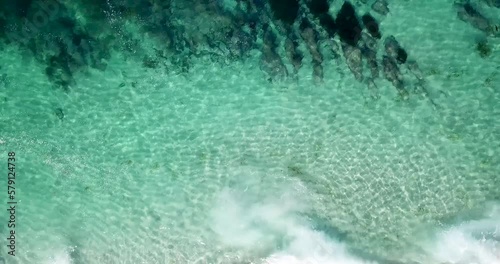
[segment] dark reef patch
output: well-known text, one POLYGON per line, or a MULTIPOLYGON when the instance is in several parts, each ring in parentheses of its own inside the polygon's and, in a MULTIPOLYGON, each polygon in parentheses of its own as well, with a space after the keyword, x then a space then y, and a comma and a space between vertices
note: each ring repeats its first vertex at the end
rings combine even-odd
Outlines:
MULTIPOLYGON (((225 64, 235 60, 244 60, 257 51, 261 51, 260 68, 270 81, 280 81, 289 76, 287 65, 282 61, 289 60, 296 79, 306 57, 310 59, 309 66, 313 66, 313 78, 321 81, 332 53, 336 60, 343 54, 348 67, 356 79, 376 86, 373 81, 379 77, 379 71, 384 65, 386 78, 404 95, 404 77, 398 68, 404 63, 408 65, 406 52, 393 37, 386 41, 386 57, 381 60, 377 56, 377 40, 382 38, 378 22, 372 15, 376 12, 386 15, 389 11, 387 0, 374 0, 342 1, 340 9, 336 14, 330 14, 330 5, 334 0, 235 0, 231 6, 226 6, 228 1, 212 0, 76 0, 72 1, 52 0, 6 0, 0 11, 0 41, 0 49, 4 43, 16 45, 22 50, 32 54, 36 61, 44 65, 46 76, 53 85, 67 92, 74 87, 75 79, 82 73, 92 73, 91 68, 104 70, 113 51, 139 62, 137 66, 153 69, 163 69, 167 72, 190 73, 197 58, 204 57, 215 63, 225 64), (368 5, 373 2, 370 12, 357 14, 357 4, 368 5), (368 79, 362 75, 367 64, 372 74, 368 79), (337 34, 340 40, 334 39, 337 34)), ((481 29, 489 25, 472 6, 465 4, 461 11, 462 18, 481 29)), ((479 44, 476 48, 486 57, 491 51, 486 44, 479 44)))
POLYGON ((404 48, 401 47, 401 46, 394 36, 390 35, 385 39, 384 44, 386 52, 389 56, 389 57, 393 59, 398 63, 403 65, 406 61, 408 56, 407 53, 404 48))
POLYGON ((465 11, 466 11, 467 14, 473 17, 481 16, 479 12, 469 3, 471 2, 466 2, 463 6, 465 11))
POLYGON ((5 34, 1 34, 7 43, 19 46, 21 49, 29 51, 37 61, 45 64, 45 73, 50 81, 67 92, 74 82, 73 77, 74 72, 80 68, 87 66, 103 69, 103 65, 101 60, 107 52, 102 50, 103 44, 92 37, 86 31, 84 26, 79 25, 73 13, 69 11, 66 5, 56 0, 46 1, 29 0, 16 1, 16 6, 5 5, 5 9, 0 10, 0 17, 6 17, 4 24, 5 34), (24 10, 21 15, 15 12, 20 9, 24 10))
POLYGON ((337 31, 337 26, 334 19, 328 14, 323 14, 319 16, 319 20, 320 24, 325 30, 328 34, 330 38, 333 38, 335 35, 337 31))
POLYGON ((482 40, 476 43, 476 49, 479 54, 482 58, 485 58, 490 56, 492 52, 492 49, 487 40, 482 40))
POLYGON ((300 31, 303 31, 304 30, 312 27, 312 25, 307 18, 302 18, 300 22, 299 27, 300 31))
POLYGON ((293 24, 297 17, 298 16, 299 4, 298 0, 270 0, 270 6, 276 19, 280 20, 289 25, 293 24))
POLYGON ((398 63, 403 64, 406 62, 408 56, 406 51, 402 48, 400 47, 397 52, 397 56, 396 59, 398 63))
POLYGON ((67 92, 69 91, 70 87, 74 82, 72 72, 70 68, 70 64, 72 63, 70 58, 66 52, 62 51, 59 55, 55 56, 51 56, 48 60, 46 70, 45 68, 45 73, 50 81, 60 88, 67 92))
POLYGON ((59 107, 55 109, 54 112, 54 113, 59 120, 63 121, 63 120, 65 116, 64 112, 62 108, 59 107))
MULTIPOLYGON (((23 17, 27 17, 28 14, 30 10, 33 0, 14 0, 16 1, 11 1, 15 3, 15 10, 18 16, 23 17)), ((3 3, 2 5, 4 5, 3 3)))
POLYGON ((373 16, 372 16, 368 13, 366 13, 366 14, 362 16, 362 21, 365 27, 372 37, 379 39, 381 38, 381 34, 379 30, 379 26, 378 23, 373 16))
POLYGON ((483 0, 485 1, 487 5, 498 8, 500 8, 500 0, 483 0))
POLYGON ((327 0, 312 0, 308 3, 308 7, 312 14, 316 16, 322 15, 323 14, 327 14, 329 10, 329 5, 327 0))
POLYGON ((346 0, 337 14, 335 22, 337 26, 339 36, 342 41, 352 46, 356 46, 361 36, 362 27, 358 19, 353 5, 346 0))
POLYGON ((293 66, 294 70, 294 73, 297 74, 302 65, 302 61, 304 57, 302 53, 299 48, 300 45, 299 40, 297 35, 293 33, 288 36, 285 42, 285 48, 288 58, 293 66))

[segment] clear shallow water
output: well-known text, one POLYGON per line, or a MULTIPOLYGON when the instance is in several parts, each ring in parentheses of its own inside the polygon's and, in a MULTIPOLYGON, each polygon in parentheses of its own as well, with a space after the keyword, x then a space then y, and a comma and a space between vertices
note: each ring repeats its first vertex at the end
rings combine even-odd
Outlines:
POLYGON ((10 258, 3 247, 1 253, 9 263, 413 263, 497 263, 499 254, 499 130, 498 49, 487 61, 473 52, 473 43, 466 41, 476 33, 438 27, 439 34, 426 33, 440 16, 450 18, 451 28, 461 27, 447 4, 433 10, 408 1, 392 11, 398 15, 388 16, 381 25, 387 31, 397 35, 425 71, 440 109, 434 109, 428 101, 416 96, 406 103, 395 99, 396 93, 388 82, 380 80, 381 100, 368 101, 363 97, 364 86, 356 82, 342 64, 340 74, 334 61, 325 64, 324 84, 315 85, 307 65, 299 72, 299 80, 270 85, 259 70, 256 57, 218 67, 203 59, 198 60, 188 74, 175 74, 141 67, 141 60, 113 53, 106 70, 77 75, 78 84, 68 94, 51 88, 43 74, 43 68, 14 47, 6 47, 1 56, 6 65, 1 70, 9 72, 10 86, 1 91, 6 99, 0 106, 2 122, 0 138, 2 155, 14 149, 19 159, 18 257, 10 258), (431 11, 440 9, 417 27, 394 28, 431 11), (60 120, 53 109, 64 108, 64 119, 60 120), (411 38, 430 35, 418 45, 411 38), (494 81, 484 82, 491 75, 494 81))

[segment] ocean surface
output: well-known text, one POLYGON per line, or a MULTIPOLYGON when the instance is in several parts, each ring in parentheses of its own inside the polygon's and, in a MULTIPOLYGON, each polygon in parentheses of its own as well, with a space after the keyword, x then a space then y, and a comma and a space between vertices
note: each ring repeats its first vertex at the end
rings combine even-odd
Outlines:
POLYGON ((343 36, 339 10, 348 9, 344 1, 329 1, 329 15, 336 21, 338 33, 330 36, 305 1, 299 1, 298 17, 289 28, 277 18, 278 7, 265 1, 155 1, 44 1, 3 1, 0 11, 0 150, 1 167, 0 264, 199 264, 206 263, 251 264, 500 264, 500 37, 500 4, 494 0, 472 1, 475 13, 453 1, 388 1, 389 13, 374 12, 373 1, 352 1, 357 17, 369 12, 377 21, 382 35, 375 49, 381 75, 372 79, 367 65, 361 82, 346 50, 362 44, 346 44, 350 34, 343 36), (422 75, 417 78, 407 62, 394 61, 403 80, 404 93, 383 69, 384 41, 393 35, 411 62, 417 62, 422 75), (284 42, 294 33, 303 58, 295 71, 284 42), (15 201, 15 228, 8 226, 10 201, 15 201), (483 18, 489 23, 488 32, 473 24, 483 18), (11 230, 15 230, 15 251, 8 247, 11 230), (15 166, 15 183, 8 182, 8 171, 15 166), (460 19, 461 6, 466 10, 473 20, 460 19), (300 32, 319 32, 318 38, 309 38, 300 32), (15 199, 9 199, 8 186, 15 187, 15 199), (8 164, 10 152, 15 152, 15 165, 8 164), (311 31, 304 30, 305 20, 310 20, 311 31), (253 41, 238 38, 255 34, 253 41), (376 93, 366 80, 376 85, 376 93))

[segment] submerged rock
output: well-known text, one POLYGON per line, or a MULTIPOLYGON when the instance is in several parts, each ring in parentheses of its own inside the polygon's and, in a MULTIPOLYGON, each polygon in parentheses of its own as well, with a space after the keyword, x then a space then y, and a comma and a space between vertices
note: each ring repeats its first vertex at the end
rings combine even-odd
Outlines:
POLYGON ((483 0, 484 2, 490 6, 498 8, 500 8, 500 0, 483 0))
POLYGON ((54 111, 54 113, 58 118, 59 119, 62 121, 64 118, 65 117, 64 112, 62 108, 56 108, 54 111))
POLYGON ((470 2, 467 2, 463 4, 455 4, 458 10, 457 13, 459 19, 470 24, 477 29, 489 34, 493 34, 493 28, 490 22, 487 18, 474 8, 470 2))
POLYGON ((491 55, 492 51, 492 49, 488 42, 485 40, 480 40, 476 45, 476 49, 481 57, 484 58, 488 57, 491 55))
POLYGON ((298 15, 299 7, 299 1, 297 0, 270 0, 269 2, 271 9, 273 12, 275 18, 282 21, 287 24, 291 24, 290 25, 294 23, 298 15))
POLYGON ((276 81, 283 80, 288 76, 288 72, 281 58, 277 52, 277 44, 276 35, 272 31, 272 29, 268 26, 264 26, 264 31, 262 52, 261 59, 260 69, 268 75, 268 80, 272 82, 272 81, 276 81))
POLYGON ((369 66, 372 77, 372 79, 374 79, 378 78, 379 74, 379 69, 377 59, 377 48, 376 41, 373 37, 366 33, 363 33, 362 39, 362 43, 361 47, 362 55, 366 58, 368 66, 369 66))
POLYGON ((249 52, 254 46, 254 39, 252 35, 240 29, 234 29, 228 34, 226 40, 229 51, 233 57, 239 58, 243 56, 249 52))
POLYGON ((371 7, 373 11, 380 14, 385 16, 386 15, 388 14, 390 10, 389 10, 387 1, 385 0, 378 0, 374 2, 371 7))
POLYGON ((268 80, 271 82, 278 81, 282 81, 288 76, 288 72, 282 60, 279 55, 268 47, 264 47, 261 57, 261 62, 260 69, 268 75, 268 80))
POLYGON ((361 82, 363 79, 363 71, 362 54, 361 50, 357 47, 348 45, 347 44, 343 44, 342 46, 342 50, 348 67, 353 74, 356 79, 361 82))
POLYGON ((49 80, 62 89, 67 92, 70 88, 70 86, 74 84, 73 73, 72 69, 74 64, 73 58, 66 52, 65 48, 61 48, 60 54, 54 55, 49 57, 46 69, 45 68, 45 73, 49 80))
POLYGON ((372 16, 368 13, 366 13, 366 14, 362 16, 362 21, 366 29, 367 29, 371 36, 377 39, 379 39, 381 38, 381 34, 379 30, 379 26, 378 23, 373 16, 372 16))
POLYGON ((390 35, 392 36, 387 37, 384 42, 385 50, 388 56, 396 60, 398 63, 403 64, 406 62, 408 56, 406 51, 401 47, 399 43, 394 36, 390 35))
POLYGON ((398 90, 398 92, 403 99, 407 99, 408 97, 408 93, 404 87, 404 82, 403 77, 394 59, 386 55, 384 55, 382 61, 383 70, 385 78, 390 82, 392 83, 394 87, 398 90))
POLYGON ((328 14, 326 13, 319 16, 319 20, 320 24, 327 33, 330 38, 333 38, 335 35, 337 31, 337 26, 334 19, 328 14))
POLYGON ((340 39, 345 43, 352 46, 356 46, 361 36, 362 27, 356 15, 354 7, 350 2, 346 1, 342 6, 338 13, 335 21, 340 39))
POLYGON ((301 22, 299 27, 301 36, 305 42, 307 47, 311 54, 314 60, 322 62, 322 56, 320 52, 319 53, 319 48, 317 44, 319 40, 319 38, 318 34, 311 24, 307 19, 303 18, 301 22))
POLYGON ((319 39, 318 33, 316 31, 313 27, 311 23, 305 18, 303 18, 299 27, 301 36, 305 42, 308 49, 312 57, 313 70, 313 74, 317 82, 318 81, 323 79, 323 69, 322 65, 323 61, 323 57, 321 53, 317 44, 319 39))
POLYGON ((285 50, 290 61, 293 66, 294 70, 294 73, 297 74, 302 65, 303 55, 301 51, 299 49, 299 43, 297 38, 294 33, 294 35, 288 37, 285 41, 285 50))
POLYGON ((307 4, 308 7, 312 14, 316 16, 320 16, 319 15, 328 13, 329 9, 329 4, 327 0, 310 0, 307 4))

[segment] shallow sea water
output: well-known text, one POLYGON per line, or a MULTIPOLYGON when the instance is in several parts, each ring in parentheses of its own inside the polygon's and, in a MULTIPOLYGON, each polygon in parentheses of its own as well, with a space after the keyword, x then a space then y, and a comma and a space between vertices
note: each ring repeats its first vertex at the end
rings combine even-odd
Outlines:
POLYGON ((171 74, 141 67, 141 62, 114 52, 106 70, 78 76, 78 85, 68 93, 52 89, 39 65, 14 47, 6 47, 0 55, 5 69, 12 73, 9 88, 1 90, 0 154, 5 158, 8 151, 16 151, 18 179, 18 255, 8 257, 5 245, 0 250, 5 263, 79 264, 110 263, 211 263, 313 264, 406 263, 500 263, 500 85, 500 39, 492 39, 493 53, 487 60, 475 53, 473 39, 477 33, 455 17, 449 3, 423 4, 416 1, 405 1, 391 8, 391 13, 381 24, 382 30, 396 36, 425 72, 433 98, 439 107, 435 108, 424 98, 414 96, 408 101, 397 100, 395 89, 386 81, 378 80, 381 98, 375 101, 365 98, 366 87, 356 82, 343 64, 339 71, 334 61, 325 64, 324 84, 314 84, 309 66, 302 68, 298 79, 272 84, 266 81, 258 67, 257 57, 216 68, 209 60, 200 59, 188 74, 171 74), (64 108, 64 119, 60 121, 54 109, 64 108))

